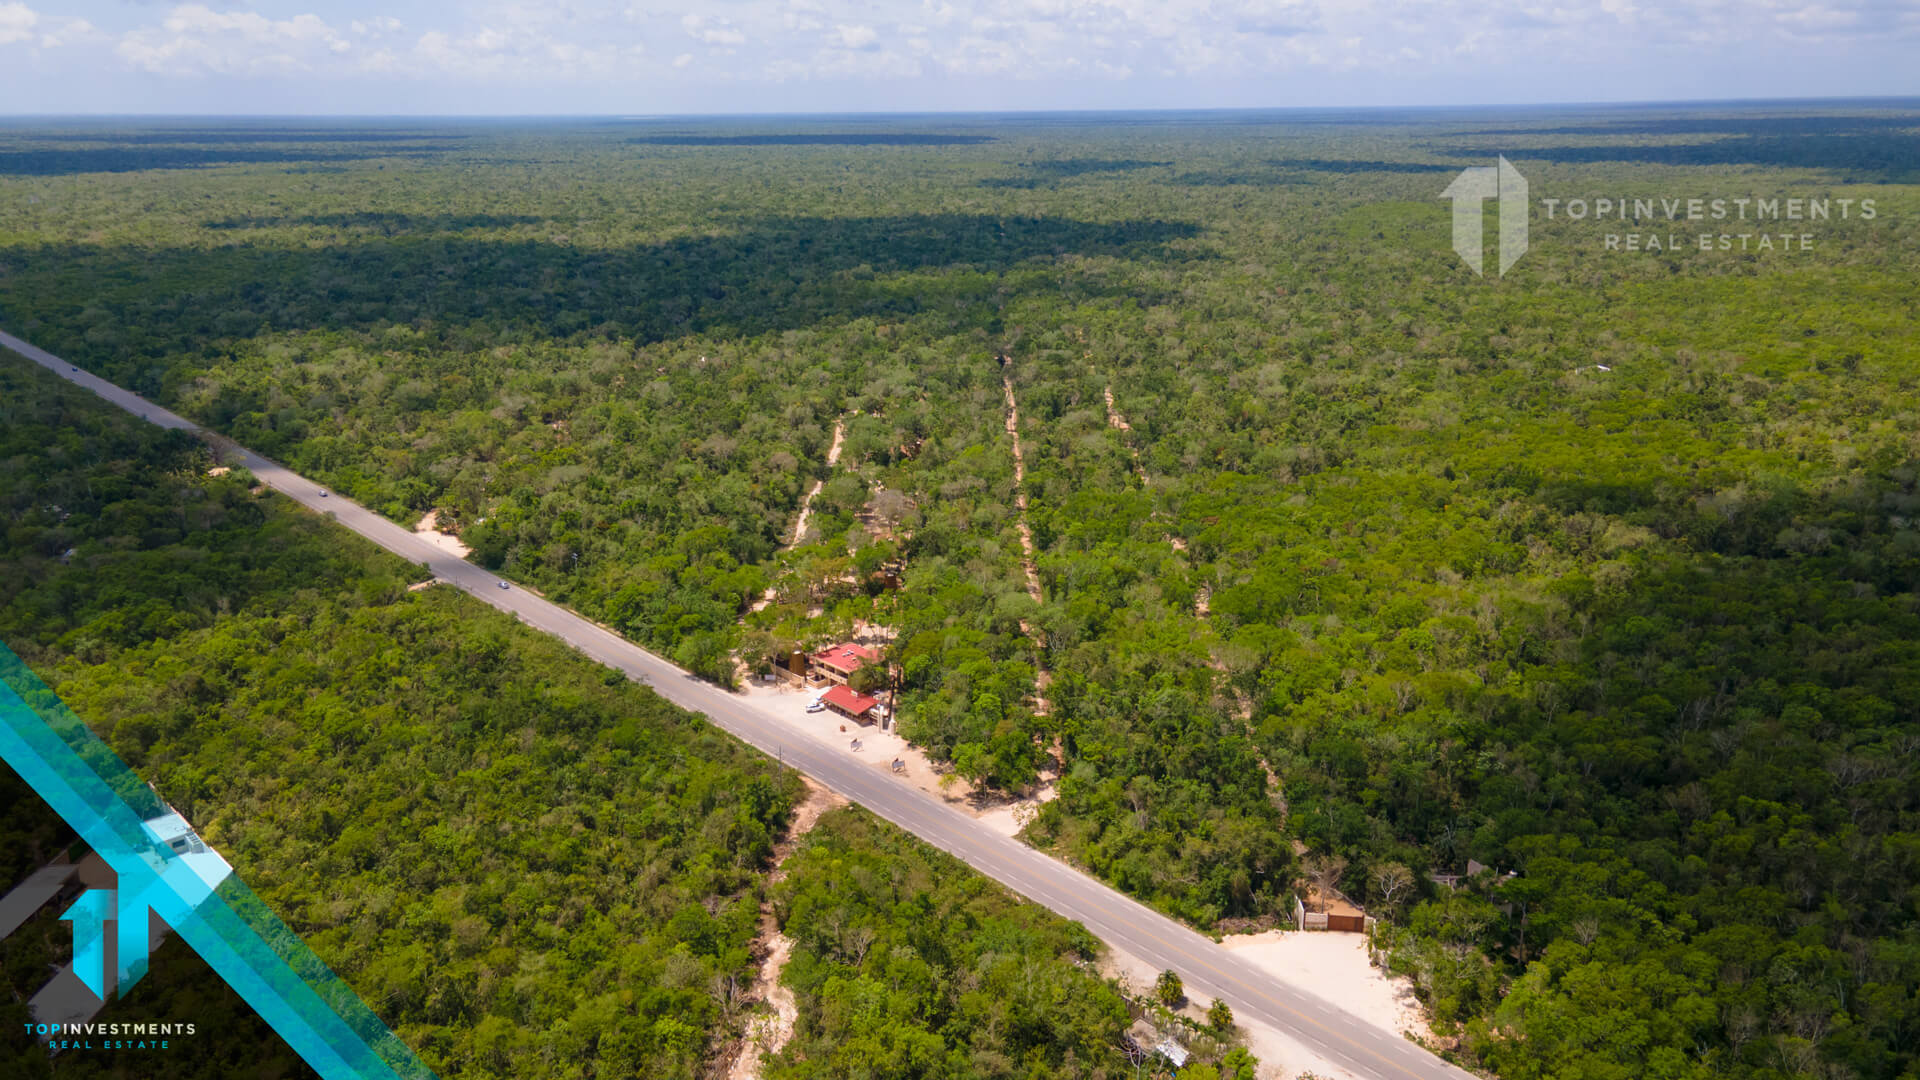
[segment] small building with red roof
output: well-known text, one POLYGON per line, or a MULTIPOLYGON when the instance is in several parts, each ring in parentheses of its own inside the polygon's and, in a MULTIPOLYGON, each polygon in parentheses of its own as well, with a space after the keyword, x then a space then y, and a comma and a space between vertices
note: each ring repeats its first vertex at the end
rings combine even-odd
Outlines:
POLYGON ((879 702, 877 698, 856 692, 842 684, 830 687, 822 696, 821 700, 829 709, 863 724, 872 723, 876 718, 874 711, 879 702))

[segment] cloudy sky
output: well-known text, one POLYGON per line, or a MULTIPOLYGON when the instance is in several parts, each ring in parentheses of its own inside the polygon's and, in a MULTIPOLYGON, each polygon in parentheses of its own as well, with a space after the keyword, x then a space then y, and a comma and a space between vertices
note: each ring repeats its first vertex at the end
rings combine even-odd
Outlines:
POLYGON ((1902 95, 1920 94, 1920 0, 1559 0, 1435 4, 1398 0, 716 0, 702 4, 664 0, 220 0, 180 4, 134 0, 0 0, 0 113, 585 114, 1407 105, 1902 95))

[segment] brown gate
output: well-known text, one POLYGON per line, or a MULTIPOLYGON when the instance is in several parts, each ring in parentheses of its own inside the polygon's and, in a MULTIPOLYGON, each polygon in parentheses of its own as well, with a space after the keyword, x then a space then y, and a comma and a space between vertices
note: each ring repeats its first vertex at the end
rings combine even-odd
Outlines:
POLYGON ((1353 932, 1360 933, 1365 931, 1365 915, 1346 915, 1328 914, 1327 919, 1327 930, 1337 932, 1353 932))

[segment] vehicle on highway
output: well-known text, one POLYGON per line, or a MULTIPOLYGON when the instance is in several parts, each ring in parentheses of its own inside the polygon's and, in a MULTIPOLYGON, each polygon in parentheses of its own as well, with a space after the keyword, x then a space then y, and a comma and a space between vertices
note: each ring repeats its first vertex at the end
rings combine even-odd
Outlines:
POLYGON ((326 489, 320 489, 318 492, 319 497, 323 498, 328 497, 329 493, 326 489))
POLYGON ((509 584, 503 580, 502 580, 497 583, 499 588, 503 590, 509 589, 509 584))

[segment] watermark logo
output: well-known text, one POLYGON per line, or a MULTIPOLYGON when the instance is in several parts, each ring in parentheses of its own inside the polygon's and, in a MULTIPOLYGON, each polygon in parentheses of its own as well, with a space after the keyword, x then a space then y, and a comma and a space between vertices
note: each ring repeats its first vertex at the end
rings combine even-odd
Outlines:
MULTIPOLYGON (((1880 214, 1875 198, 1838 197, 1816 192, 1756 193, 1741 195, 1636 195, 1618 194, 1539 198, 1541 217, 1558 236, 1577 238, 1586 226, 1622 223, 1628 229, 1586 233, 1601 251, 1674 255, 1688 252, 1754 254, 1813 251, 1821 235, 1816 229, 1824 223, 1872 223, 1880 214), (1665 222, 1665 229, 1647 228, 1665 222)), ((1502 277, 1529 249, 1530 182, 1502 155, 1496 165, 1464 168, 1438 196, 1451 201, 1453 248, 1476 275, 1484 276, 1484 213, 1487 200, 1497 200, 1499 218, 1497 270, 1502 277)))
POLYGON ((1476 274, 1484 276, 1483 262, 1484 202, 1496 199, 1499 213, 1498 272, 1501 277, 1528 249, 1529 188, 1527 180, 1501 155, 1496 166, 1471 167, 1464 170, 1439 195, 1452 201, 1452 247, 1476 274))
MULTIPOLYGON (((110 974, 122 993, 146 972, 152 914, 189 945, 324 1080, 433 1080, 433 1073, 300 938, 231 872, 231 868, 46 686, 13 652, 0 643, 0 758, 58 814, 115 875, 116 888, 89 890, 62 916, 73 924, 76 977, 92 1000, 72 1003, 89 1017, 105 998, 110 974)), ((89 1036, 103 1033, 57 1015, 36 1016, 35 1034, 89 1036)))
POLYGON ((128 896, 123 906, 119 890, 89 889, 84 892, 60 918, 72 924, 74 952, 73 972, 95 996, 103 1001, 112 993, 124 994, 145 974, 150 950, 148 906, 137 898, 128 896), (105 958, 108 927, 113 927, 118 963, 110 966, 105 958), (110 967, 115 977, 109 980, 110 967))
POLYGON ((1817 194, 1790 196, 1757 194, 1738 196, 1628 197, 1624 195, 1540 199, 1547 221, 1622 223, 1636 227, 1631 231, 1608 231, 1600 236, 1602 250, 1672 255, 1686 251, 1755 253, 1813 251, 1820 236, 1812 223, 1874 221, 1879 213, 1874 198, 1840 198, 1817 194), (1664 230, 1638 228, 1662 220, 1671 224, 1664 230))

